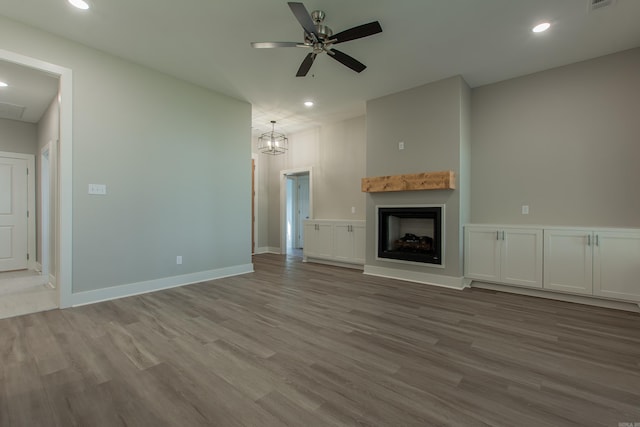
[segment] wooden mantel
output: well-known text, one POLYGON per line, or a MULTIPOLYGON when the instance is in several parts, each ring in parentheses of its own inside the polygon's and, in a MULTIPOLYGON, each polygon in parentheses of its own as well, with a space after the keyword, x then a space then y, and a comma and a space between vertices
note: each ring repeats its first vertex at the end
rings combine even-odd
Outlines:
POLYGON ((361 187, 361 192, 392 192, 403 191, 432 190, 455 189, 455 172, 451 171, 443 171, 439 172, 429 172, 388 176, 362 178, 361 187))

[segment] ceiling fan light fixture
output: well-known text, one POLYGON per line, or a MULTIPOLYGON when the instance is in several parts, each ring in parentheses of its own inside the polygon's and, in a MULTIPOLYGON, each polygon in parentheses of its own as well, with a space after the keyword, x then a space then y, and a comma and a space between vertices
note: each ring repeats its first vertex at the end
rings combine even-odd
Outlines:
POLYGON ((82 0, 68 0, 70 4, 79 9, 85 10, 89 9, 89 5, 86 1, 82 0))
POLYGON ((545 31, 549 29, 551 25, 549 22, 544 22, 537 25, 532 28, 532 32, 536 33, 540 33, 545 31))
POLYGON ((294 47, 311 48, 312 52, 308 53, 296 73, 296 77, 303 77, 307 75, 317 55, 327 53, 329 57, 358 73, 362 72, 367 67, 349 55, 334 49, 333 45, 370 36, 382 32, 382 28, 379 22, 375 21, 353 27, 335 34, 329 27, 324 24, 325 12, 318 10, 309 13, 303 3, 297 2, 288 2, 289 7, 304 31, 304 43, 288 42, 252 42, 251 47, 258 48, 294 47))
POLYGON ((271 120, 272 127, 272 131, 263 133, 258 139, 257 148, 260 153, 271 155, 276 155, 285 154, 288 149, 288 139, 283 133, 275 132, 275 125, 276 121, 271 120))

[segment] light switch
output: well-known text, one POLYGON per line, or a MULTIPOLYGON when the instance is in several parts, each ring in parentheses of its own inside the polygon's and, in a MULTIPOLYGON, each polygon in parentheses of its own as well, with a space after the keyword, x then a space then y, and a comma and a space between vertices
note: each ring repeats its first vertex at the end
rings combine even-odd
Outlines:
POLYGON ((522 205, 522 214, 524 215, 528 215, 529 213, 529 205, 522 205))
POLYGON ((106 185, 104 184, 89 184, 88 187, 88 194, 95 195, 106 195, 107 193, 106 185))

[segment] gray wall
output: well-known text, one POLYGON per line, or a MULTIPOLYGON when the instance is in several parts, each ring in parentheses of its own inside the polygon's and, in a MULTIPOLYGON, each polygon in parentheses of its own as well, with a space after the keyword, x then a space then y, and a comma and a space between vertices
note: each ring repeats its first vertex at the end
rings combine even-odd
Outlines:
POLYGON ((631 50, 477 88, 472 91, 472 184, 471 221, 475 223, 542 224, 555 225, 640 227, 640 142, 640 48, 631 50), (530 215, 521 215, 522 204, 530 205, 530 215))
MULTIPOLYGON (((468 155, 469 113, 462 108, 467 108, 469 103, 469 88, 461 77, 457 76, 367 102, 367 118, 366 175, 370 177, 399 174, 453 170, 463 186, 467 184, 469 178, 460 166, 468 164, 468 155), (398 141, 405 142, 405 150, 398 150, 398 141)), ((468 196, 462 198, 460 189, 450 190, 381 193, 369 193, 367 197, 367 245, 366 264, 376 266, 458 277, 462 277, 461 218, 464 218, 468 196), (444 269, 379 261, 375 259, 376 254, 375 241, 376 205, 399 205, 403 204, 446 204, 446 248, 444 269)))
POLYGON ((269 247, 280 247, 280 171, 300 168, 311 167, 313 171, 313 219, 345 219, 360 220, 365 219, 365 196, 361 191, 361 180, 365 175, 365 118, 362 116, 346 120, 327 124, 309 130, 289 135, 289 150, 287 154, 279 156, 270 156, 262 155, 261 159, 267 157, 269 178, 268 235, 269 247), (352 215, 352 207, 357 211, 352 215))
POLYGON ((37 141, 37 128, 36 124, 4 119, 0 119, 0 151, 34 155, 38 152, 37 141))
POLYGON ((250 264, 250 200, 249 148, 251 117, 250 105, 103 53, 0 17, 0 48, 73 69, 73 274, 74 292, 91 290, 185 274, 250 264), (107 196, 89 196, 86 191, 89 183, 107 184, 107 196), (184 265, 176 265, 176 255, 183 255, 184 265))

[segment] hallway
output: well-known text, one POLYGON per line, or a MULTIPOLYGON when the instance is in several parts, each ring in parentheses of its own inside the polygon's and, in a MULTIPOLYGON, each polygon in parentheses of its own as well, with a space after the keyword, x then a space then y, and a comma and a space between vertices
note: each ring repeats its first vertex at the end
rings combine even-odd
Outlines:
POLYGON ((0 319, 39 312, 58 308, 57 297, 58 299, 57 291, 49 285, 46 277, 42 276, 39 272, 31 270, 20 270, 0 273, 0 319))

